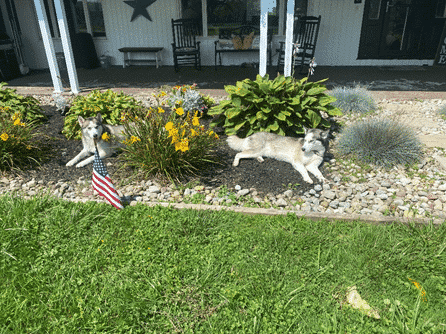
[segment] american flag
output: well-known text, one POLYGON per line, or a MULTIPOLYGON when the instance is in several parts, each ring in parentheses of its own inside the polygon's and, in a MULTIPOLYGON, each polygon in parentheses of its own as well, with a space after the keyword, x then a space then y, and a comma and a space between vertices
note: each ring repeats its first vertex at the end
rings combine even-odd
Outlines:
POLYGON ((101 195, 112 205, 119 210, 124 208, 121 203, 121 200, 114 187, 109 176, 106 168, 98 153, 97 147, 95 147, 95 152, 93 165, 93 169, 92 184, 94 189, 101 195))

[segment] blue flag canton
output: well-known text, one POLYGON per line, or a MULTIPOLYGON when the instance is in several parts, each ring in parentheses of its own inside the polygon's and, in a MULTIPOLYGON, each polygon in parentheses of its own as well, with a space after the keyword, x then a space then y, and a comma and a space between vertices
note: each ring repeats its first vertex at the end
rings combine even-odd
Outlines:
POLYGON ((100 157, 97 148, 95 151, 95 158, 93 164, 93 169, 102 176, 104 177, 107 176, 108 173, 106 168, 103 162, 100 157))

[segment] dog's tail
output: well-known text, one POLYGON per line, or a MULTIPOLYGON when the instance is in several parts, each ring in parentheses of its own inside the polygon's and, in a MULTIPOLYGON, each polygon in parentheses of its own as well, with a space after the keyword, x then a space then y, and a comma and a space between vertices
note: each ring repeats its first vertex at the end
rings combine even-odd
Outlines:
POLYGON ((226 140, 230 148, 236 151, 242 151, 245 149, 246 143, 246 139, 240 138, 238 136, 234 135, 231 135, 227 137, 227 140, 226 140))

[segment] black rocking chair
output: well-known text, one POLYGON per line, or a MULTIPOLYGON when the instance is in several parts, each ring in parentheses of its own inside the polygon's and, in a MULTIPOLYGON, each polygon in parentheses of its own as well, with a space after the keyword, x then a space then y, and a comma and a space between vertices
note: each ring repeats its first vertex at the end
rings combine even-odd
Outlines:
MULTIPOLYGON (((294 44, 298 44, 299 48, 294 60, 294 64, 292 59, 292 63, 295 67, 300 66, 299 74, 303 74, 303 70, 304 66, 309 66, 310 62, 314 56, 321 19, 320 14, 319 17, 311 16, 304 16, 298 19, 296 28, 294 32, 294 44)), ((285 56, 285 42, 280 42, 280 48, 276 50, 279 53, 277 67, 278 72, 280 66, 284 66, 285 56)), ((292 58, 294 52, 294 47, 293 46, 292 58)))
POLYGON ((197 20, 184 19, 172 20, 173 41, 172 45, 175 71, 177 72, 180 66, 187 66, 194 65, 197 70, 201 70, 200 42, 196 42, 196 36, 200 34, 200 26, 197 20))

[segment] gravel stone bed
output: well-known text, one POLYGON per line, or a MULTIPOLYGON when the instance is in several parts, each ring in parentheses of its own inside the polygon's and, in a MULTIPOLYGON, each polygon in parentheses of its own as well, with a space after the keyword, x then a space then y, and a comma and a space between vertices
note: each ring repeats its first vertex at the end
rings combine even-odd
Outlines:
MULTIPOLYGON (((218 152, 225 164, 209 170, 207 175, 200 178, 191 178, 179 186, 168 184, 157 178, 145 179, 138 178, 129 182, 129 171, 119 170, 119 160, 115 157, 105 159, 108 170, 123 201, 133 205, 151 202, 199 203, 216 205, 273 208, 311 212, 423 218, 446 218, 446 173, 432 156, 437 155, 445 156, 444 150, 437 148, 426 148, 425 158, 416 168, 408 170, 398 165, 389 170, 368 166, 361 166, 349 160, 336 159, 329 149, 327 160, 320 169, 329 182, 322 184, 307 185, 290 164, 268 159, 262 164, 253 159, 241 159, 239 167, 231 167, 235 153, 224 144, 218 152)), ((9 193, 27 198, 46 192, 56 197, 72 201, 105 201, 93 191, 91 184, 92 165, 83 168, 65 167, 66 162, 81 150, 81 141, 67 141, 60 132, 63 119, 55 110, 53 99, 46 95, 32 95, 40 101, 50 118, 43 128, 47 134, 55 137, 56 158, 44 163, 41 168, 15 173, 4 173, 0 178, 0 193, 9 193)), ((445 100, 408 101, 389 101, 383 100, 378 102, 379 110, 366 116, 345 115, 336 119, 339 123, 348 125, 361 118, 370 117, 396 118, 414 127, 417 134, 427 135, 434 134, 446 135, 446 122, 435 113, 445 100)), ((145 103, 150 95, 134 96, 145 103)), ((330 147, 334 144, 331 140, 330 147)))

